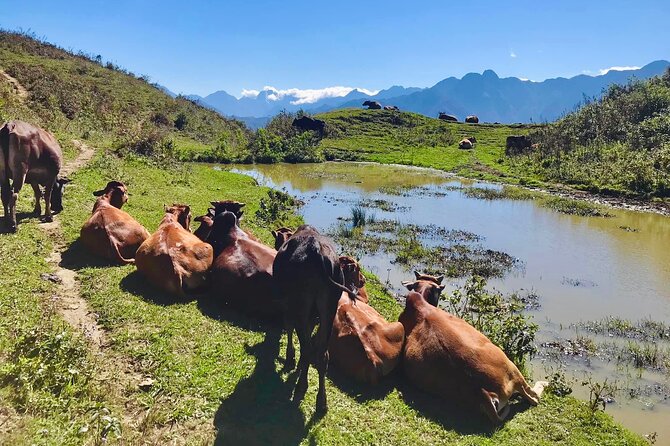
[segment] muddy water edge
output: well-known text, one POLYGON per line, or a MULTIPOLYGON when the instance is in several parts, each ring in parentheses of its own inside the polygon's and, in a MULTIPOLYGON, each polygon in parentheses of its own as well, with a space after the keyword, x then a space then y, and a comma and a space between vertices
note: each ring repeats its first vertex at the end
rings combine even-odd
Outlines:
MULTIPOLYGON (((584 381, 615 383, 619 390, 608 401, 606 410, 627 427, 642 434, 657 433, 657 444, 670 444, 670 329, 670 218, 657 214, 608 209, 612 217, 587 217, 563 214, 543 206, 540 199, 480 199, 466 192, 468 188, 501 189, 501 186, 461 179, 435 170, 368 163, 323 163, 315 164, 238 165, 225 167, 252 176, 261 184, 284 190, 305 203, 300 210, 306 221, 325 232, 334 233, 351 225, 352 208, 358 206, 374 217, 372 237, 366 243, 347 247, 362 263, 402 299, 404 292, 399 282, 412 278, 411 266, 398 261, 398 252, 392 248, 401 228, 411 231, 424 246, 467 257, 467 263, 489 275, 488 286, 504 293, 516 292, 531 297, 529 313, 540 327, 536 340, 540 351, 531 362, 531 372, 537 379, 558 371, 565 374, 576 396, 589 400, 589 387, 584 381)), ((447 294, 462 285, 467 277, 449 258, 444 265, 419 265, 437 270, 449 268, 447 294)))

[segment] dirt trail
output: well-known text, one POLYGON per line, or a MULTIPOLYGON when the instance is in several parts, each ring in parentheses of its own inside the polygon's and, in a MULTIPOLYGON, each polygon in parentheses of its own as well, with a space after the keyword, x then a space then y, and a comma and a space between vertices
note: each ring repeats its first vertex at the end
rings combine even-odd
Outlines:
MULTIPOLYGON (((64 320, 74 328, 83 332, 96 352, 106 344, 105 332, 97 323, 97 315, 93 313, 86 300, 82 298, 79 292, 79 284, 76 278, 76 272, 61 266, 61 254, 66 248, 64 241, 59 219, 55 218, 53 222, 39 225, 55 243, 54 249, 46 260, 54 269, 54 273, 47 278, 59 284, 58 295, 53 297, 55 307, 64 320)), ((87 164, 95 154, 95 150, 77 140, 72 141, 80 151, 75 159, 67 163, 61 168, 60 176, 64 177, 73 173, 87 164)))
POLYGON ((0 76, 4 78, 8 82, 12 85, 17 95, 20 99, 25 100, 28 98, 28 91, 18 81, 18 80, 8 74, 4 70, 0 69, 0 76))

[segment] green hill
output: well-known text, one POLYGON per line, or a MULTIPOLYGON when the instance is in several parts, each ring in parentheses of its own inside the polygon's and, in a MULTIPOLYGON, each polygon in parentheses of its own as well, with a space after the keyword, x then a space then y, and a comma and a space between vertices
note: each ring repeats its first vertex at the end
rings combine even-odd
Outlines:
POLYGON ((557 182, 596 192, 661 198, 670 197, 670 69, 663 76, 644 81, 637 81, 624 86, 613 86, 600 100, 588 103, 577 111, 568 115, 556 122, 533 132, 531 136, 534 142, 539 143, 539 149, 513 160, 514 172, 525 172, 549 182, 557 182))
POLYGON ((230 150, 247 146, 249 133, 243 123, 225 118, 216 113, 182 97, 172 98, 143 77, 132 74, 111 63, 103 63, 101 57, 73 53, 23 34, 0 31, 0 68, 4 73, 0 73, 0 120, 23 119, 37 124, 63 137, 58 139, 82 138, 128 145, 146 143, 160 144, 169 140, 176 151, 193 151, 198 152, 230 150), (23 94, 15 94, 21 89, 23 94))
POLYGON ((324 120, 328 127, 327 137, 321 141, 320 145, 327 159, 342 159, 393 163, 435 168, 453 172, 470 177, 494 179, 502 179, 510 176, 510 167, 504 154, 506 136, 525 134, 535 126, 523 125, 473 124, 450 122, 426 117, 415 113, 378 110, 344 109, 321 114, 316 117, 324 120), (460 150, 457 143, 466 137, 475 137, 477 141, 474 150, 460 150))

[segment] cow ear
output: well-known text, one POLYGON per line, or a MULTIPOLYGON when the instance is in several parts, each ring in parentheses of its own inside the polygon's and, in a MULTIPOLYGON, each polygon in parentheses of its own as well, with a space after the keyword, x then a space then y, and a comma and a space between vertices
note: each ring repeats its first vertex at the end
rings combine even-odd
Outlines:
POLYGON ((441 275, 436 277, 436 281, 438 285, 441 284, 444 278, 444 275, 441 275))
POLYGON ((102 196, 104 194, 104 190, 97 190, 99 191, 94 191, 93 194, 95 196, 102 196))
POLYGON ((446 285, 440 285, 438 288, 440 292, 440 293, 445 289, 446 285))
POLYGON ((72 180, 66 177, 65 177, 58 179, 58 182, 63 185, 66 184, 70 183, 72 180))
POLYGON ((274 238, 276 239, 278 234, 277 233, 275 230, 271 230, 271 233, 273 237, 274 238))
POLYGON ((406 281, 402 281, 401 284, 406 287, 410 291, 414 289, 415 285, 415 282, 406 281))
POLYGON ((415 270, 414 273, 417 280, 421 277, 421 273, 419 273, 419 272, 415 270))

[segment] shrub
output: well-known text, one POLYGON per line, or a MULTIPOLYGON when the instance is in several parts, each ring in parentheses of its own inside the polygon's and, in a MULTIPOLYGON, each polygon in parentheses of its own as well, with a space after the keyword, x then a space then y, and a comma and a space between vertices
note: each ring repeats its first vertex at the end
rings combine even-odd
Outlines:
POLYGON ((526 356, 531 356, 536 353, 536 347, 534 341, 538 326, 522 313, 524 306, 516 295, 504 296, 499 292, 486 290, 486 280, 478 276, 472 276, 466 282, 462 289, 455 290, 451 296, 446 299, 448 308, 451 313, 465 320, 487 336, 491 341, 503 350, 510 360, 519 365, 523 365, 526 356))
POLYGON ((256 218, 268 226, 274 227, 283 226, 286 221, 291 217, 294 209, 299 203, 286 192, 277 190, 271 189, 266 196, 260 200, 259 208, 255 214, 256 218))

